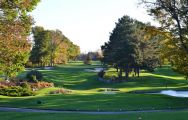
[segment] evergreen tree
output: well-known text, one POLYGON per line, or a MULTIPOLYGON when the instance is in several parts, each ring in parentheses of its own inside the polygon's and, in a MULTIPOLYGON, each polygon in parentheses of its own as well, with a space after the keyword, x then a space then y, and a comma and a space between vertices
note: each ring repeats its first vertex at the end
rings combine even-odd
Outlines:
POLYGON ((122 77, 122 73, 124 69, 127 78, 128 78, 130 67, 137 66, 138 64, 138 50, 137 39, 135 39, 134 32, 134 21, 128 16, 123 16, 123 17, 119 19, 118 23, 116 23, 116 26, 112 33, 111 33, 109 42, 107 43, 105 43, 105 45, 101 47, 103 51, 104 57, 102 61, 106 64, 110 64, 116 66, 120 69, 119 76, 120 77, 122 77))
POLYGON ((160 37, 158 35, 147 37, 152 34, 148 31, 149 27, 154 28, 148 24, 145 24, 136 20, 131 19, 129 16, 123 16, 123 17, 119 19, 118 23, 116 23, 116 26, 110 36, 110 37, 109 41, 104 44, 106 45, 101 46, 101 48, 103 52, 103 57, 102 61, 104 64, 111 65, 116 68, 119 73, 119 77, 122 77, 122 72, 125 71, 126 78, 130 77, 129 76, 129 72, 134 70, 135 74, 135 75, 139 76, 139 71, 140 67, 147 70, 152 71, 158 66, 159 62, 159 49, 160 51, 159 41, 160 37))

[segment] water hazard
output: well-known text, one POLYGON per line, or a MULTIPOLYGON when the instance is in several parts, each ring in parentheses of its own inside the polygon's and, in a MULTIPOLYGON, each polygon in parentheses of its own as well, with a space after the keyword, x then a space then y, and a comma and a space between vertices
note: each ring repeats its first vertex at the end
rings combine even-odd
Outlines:
POLYGON ((188 91, 180 91, 168 90, 164 90, 159 93, 162 94, 176 97, 188 97, 188 91))

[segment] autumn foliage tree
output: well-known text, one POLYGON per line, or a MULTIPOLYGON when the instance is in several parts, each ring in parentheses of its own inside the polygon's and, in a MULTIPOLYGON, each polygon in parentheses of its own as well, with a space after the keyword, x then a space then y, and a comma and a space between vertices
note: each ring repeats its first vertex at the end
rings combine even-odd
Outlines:
POLYGON ((151 24, 146 24, 135 20, 135 36, 138 41, 139 60, 140 67, 151 72, 154 71, 155 68, 159 66, 159 64, 161 64, 160 50, 161 50, 160 40, 161 38, 160 34, 156 34, 155 30, 156 31, 158 31, 158 28, 150 25, 151 24))
POLYGON ((164 51, 163 57, 168 58, 174 68, 175 69, 180 72, 185 74, 188 76, 188 28, 188 20, 187 16, 188 12, 188 1, 186 0, 142 0, 142 2, 147 8, 150 15, 154 17, 161 25, 160 29, 163 33, 163 38, 164 38, 162 42, 163 44, 163 53, 164 51))
POLYGON ((24 69, 24 65, 27 61, 30 49, 30 45, 29 41, 28 36, 30 32, 33 21, 31 17, 27 13, 32 11, 37 4, 40 0, 34 0, 30 1, 26 0, 14 0, 16 1, 10 0, 1 0, 0 3, 0 70, 2 75, 6 76, 6 79, 9 79, 10 77, 14 77, 16 74, 24 69))
POLYGON ((34 41, 34 43, 31 51, 30 60, 33 63, 31 64, 35 64, 39 66, 53 66, 56 64, 63 64, 67 63, 68 60, 75 60, 78 55, 80 54, 80 47, 74 44, 59 30, 46 30, 42 27, 38 26, 35 26, 32 30, 34 41))
POLYGON ((184 50, 188 53, 188 44, 187 46, 188 40, 187 36, 188 24, 187 26, 188 21, 187 17, 188 9, 188 1, 186 0, 142 0, 142 2, 146 5, 151 16, 152 16, 161 24, 161 28, 164 30, 170 31, 173 36, 178 40, 179 46, 180 48, 184 50))

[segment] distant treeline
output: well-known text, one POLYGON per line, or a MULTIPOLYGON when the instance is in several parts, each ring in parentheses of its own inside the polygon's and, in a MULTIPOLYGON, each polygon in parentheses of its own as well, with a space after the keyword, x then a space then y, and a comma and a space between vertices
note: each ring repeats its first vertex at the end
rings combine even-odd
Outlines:
POLYGON ((80 48, 72 42, 59 30, 46 30, 42 27, 38 26, 32 28, 33 38, 33 42, 32 51, 31 49, 28 65, 31 66, 29 65, 42 66, 52 66, 55 64, 63 64, 67 63, 67 61, 71 60, 75 60, 76 58, 80 53, 80 48))
POLYGON ((97 51, 95 52, 81 53, 77 58, 77 60, 82 61, 84 61, 88 58, 94 61, 100 61, 101 60, 103 56, 102 55, 102 51, 97 51))

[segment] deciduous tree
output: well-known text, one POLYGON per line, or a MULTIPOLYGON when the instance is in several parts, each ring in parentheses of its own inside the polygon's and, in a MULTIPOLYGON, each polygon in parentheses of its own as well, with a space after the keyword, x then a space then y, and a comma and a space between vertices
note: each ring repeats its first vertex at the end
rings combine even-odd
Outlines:
POLYGON ((31 17, 27 13, 32 11, 37 4, 40 0, 12 0, 1 0, 0 3, 0 70, 2 74, 6 76, 6 78, 9 78, 14 76, 19 72, 24 69, 24 65, 27 61, 30 48, 30 44, 28 40, 28 36, 30 32, 33 21, 31 17))
POLYGON ((161 25, 161 29, 163 32, 163 38, 164 38, 162 42, 163 44, 163 50, 164 54, 162 54, 163 56, 164 57, 170 60, 175 69, 187 75, 188 76, 188 28, 188 1, 186 0, 142 0, 142 4, 143 2, 147 7, 148 11, 152 17, 153 15, 155 19, 158 20, 161 25))

